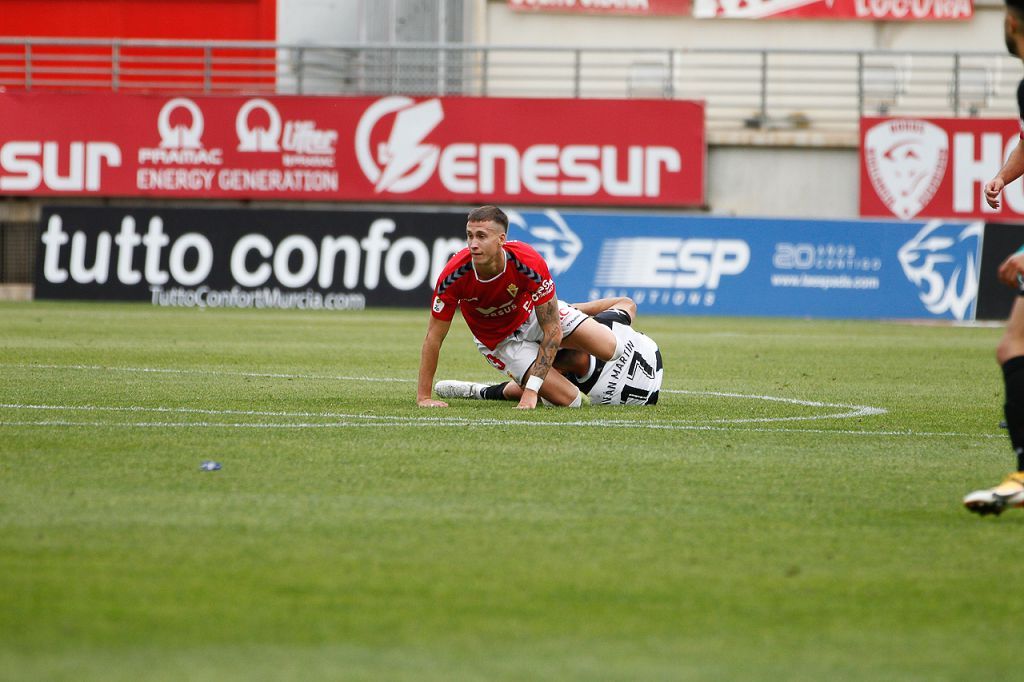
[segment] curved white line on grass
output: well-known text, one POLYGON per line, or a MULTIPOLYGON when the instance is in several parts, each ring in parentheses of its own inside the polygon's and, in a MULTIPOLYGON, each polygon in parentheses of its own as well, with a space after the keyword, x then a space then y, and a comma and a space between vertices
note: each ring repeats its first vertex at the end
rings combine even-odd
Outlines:
MULTIPOLYGON (((702 420, 706 423, 760 423, 790 421, 805 421, 827 419, 843 419, 888 414, 888 409, 868 406, 830 403, 779 397, 775 396, 709 391, 699 391, 668 389, 662 389, 662 392, 667 393, 746 399, 775 402, 812 407, 835 408, 849 410, 843 413, 802 416, 754 418, 742 418, 714 419, 702 420)), ((691 423, 695 420, 670 420, 674 423, 691 423)))
MULTIPOLYGON (((694 420, 670 420, 671 423, 687 424, 704 423, 731 424, 754 423, 769 423, 793 421, 812 421, 830 419, 844 419, 887 414, 887 409, 868 406, 839 404, 762 395, 711 391, 697 391, 674 389, 662 389, 663 393, 758 400, 804 406, 846 410, 846 412, 800 416, 748 418, 729 418, 694 420)), ((260 373, 225 370, 207 370, 171 368, 127 367, 110 367, 98 365, 73 365, 16 363, 0 363, 0 367, 10 367, 34 369, 59 369, 132 372, 144 373, 237 376, 260 378, 280 378, 295 379, 409 383, 416 380, 388 377, 311 375, 280 373, 260 373)), ((336 416, 340 418, 366 418, 361 415, 332 415, 328 413, 317 414, 261 413, 240 411, 222 413, 268 416, 336 416)), ((621 420, 626 424, 633 423, 626 420, 621 420)))
MULTIPOLYGON (((271 417, 287 417, 374 420, 384 420, 389 419, 401 422, 440 422, 479 423, 488 420, 465 417, 402 417, 394 415, 377 415, 325 412, 273 411, 189 408, 183 407, 106 406, 90 405, 59 405, 0 403, 0 409, 48 411, 90 411, 144 413, 159 413, 271 417)), ((858 408, 851 412, 835 415, 815 415, 799 417, 752 418, 740 419, 679 420, 675 419, 663 420, 661 424, 695 424, 762 423, 840 418, 870 415, 885 414, 887 410, 863 406, 853 406, 778 398, 767 396, 750 396, 739 394, 715 394, 730 397, 760 398, 820 407, 835 407, 858 408)), ((641 424, 632 419, 595 419, 560 423, 575 425, 598 423, 604 425, 654 427, 641 424)), ((508 423, 538 424, 534 421, 507 422, 508 423)), ((682 393, 700 393, 691 391, 671 391, 682 393)))

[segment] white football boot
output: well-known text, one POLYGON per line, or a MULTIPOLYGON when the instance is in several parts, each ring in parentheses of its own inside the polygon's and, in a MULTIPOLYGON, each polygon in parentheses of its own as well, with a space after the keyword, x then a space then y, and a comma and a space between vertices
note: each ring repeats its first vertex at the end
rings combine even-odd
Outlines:
POLYGON ((991 514, 1000 515, 1005 509, 1024 506, 1024 472, 1015 472, 1008 475, 1001 484, 993 488, 974 491, 966 496, 963 501, 968 510, 983 515, 991 514))
POLYGON ((434 389, 437 395, 441 398, 451 398, 482 399, 482 391, 488 387, 488 384, 470 382, 454 380, 443 380, 436 383, 434 389))

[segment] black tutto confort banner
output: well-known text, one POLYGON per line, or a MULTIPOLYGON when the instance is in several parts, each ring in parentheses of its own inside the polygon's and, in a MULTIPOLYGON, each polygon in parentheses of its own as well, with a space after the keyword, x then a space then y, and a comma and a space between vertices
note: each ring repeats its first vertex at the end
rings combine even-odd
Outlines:
POLYGON ((451 255, 465 246, 465 212, 387 212, 44 206, 40 227, 35 294, 39 299, 120 300, 148 301, 161 306, 246 308, 289 308, 342 310, 381 306, 428 306, 434 281, 451 255))

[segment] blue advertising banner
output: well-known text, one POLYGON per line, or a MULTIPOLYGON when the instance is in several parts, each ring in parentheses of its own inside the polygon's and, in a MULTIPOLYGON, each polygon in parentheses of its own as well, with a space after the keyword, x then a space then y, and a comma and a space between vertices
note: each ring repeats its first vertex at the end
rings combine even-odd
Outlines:
POLYGON ((633 297, 642 312, 650 314, 817 317, 830 318, 926 318, 973 321, 976 312, 980 257, 985 227, 984 222, 924 222, 749 219, 690 216, 547 212, 510 212, 510 239, 520 239, 533 245, 548 261, 561 300, 576 301, 622 295, 633 297))
MULTIPOLYGON (((976 222, 856 220, 846 221, 719 218, 693 215, 509 210, 510 238, 529 242, 546 258, 560 298, 571 302, 625 295, 634 299, 644 314, 971 320, 1008 309, 1013 293, 989 281, 995 274, 986 274, 979 308, 979 277, 984 245, 990 269, 1019 243, 1020 231, 976 222)), ((159 207, 59 206, 45 206, 40 224, 35 292, 38 298, 138 300, 161 306, 212 307, 300 307, 340 311, 385 306, 426 307, 435 281, 450 256, 465 246, 465 211, 390 211, 203 209, 159 207)))

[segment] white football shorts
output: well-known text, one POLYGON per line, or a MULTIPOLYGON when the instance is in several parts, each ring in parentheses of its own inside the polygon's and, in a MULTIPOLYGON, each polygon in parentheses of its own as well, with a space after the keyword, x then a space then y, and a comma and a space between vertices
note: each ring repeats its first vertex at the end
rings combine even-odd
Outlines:
MULTIPOLYGON (((539 350, 539 343, 543 338, 543 331, 538 322, 535 311, 531 311, 530 315, 525 322, 492 351, 474 337, 474 341, 479 351, 492 366, 506 374, 515 382, 521 384, 526 373, 536 360, 539 350)), ((558 306, 563 338, 572 333, 588 317, 584 313, 560 300, 558 306)))

